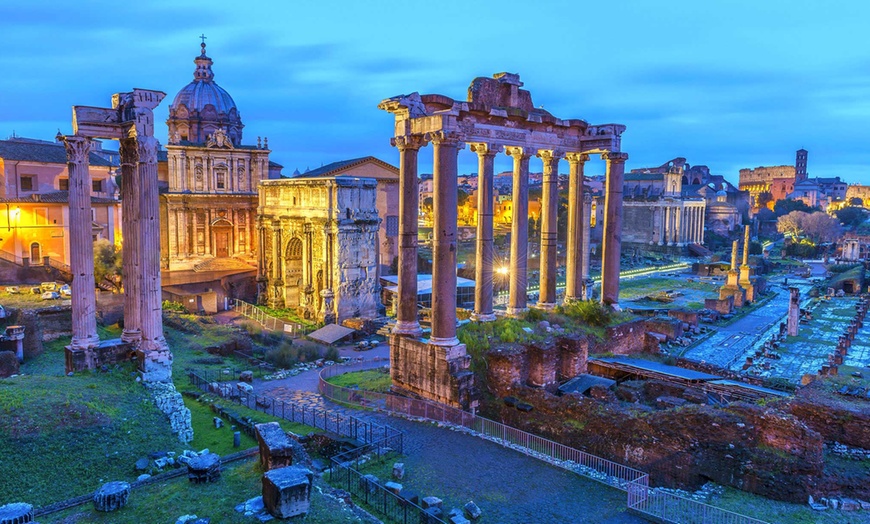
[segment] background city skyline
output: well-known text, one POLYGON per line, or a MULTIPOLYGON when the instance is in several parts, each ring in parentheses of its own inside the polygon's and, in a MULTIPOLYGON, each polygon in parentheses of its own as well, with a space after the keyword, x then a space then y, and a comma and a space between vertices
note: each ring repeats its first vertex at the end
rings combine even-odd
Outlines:
MULTIPOLYGON (((156 112, 156 136, 165 144, 167 109, 176 93, 191 80, 201 32, 205 34, 216 82, 233 96, 245 125, 243 143, 256 144, 257 136, 268 137, 272 160, 285 165, 284 174, 369 154, 396 165, 399 154, 389 146, 393 116, 376 109, 381 99, 414 91, 443 94, 463 101, 471 79, 503 71, 519 73, 535 103, 561 118, 581 118, 593 124, 617 122, 627 126, 622 148, 631 156, 626 169, 656 166, 680 155, 736 183, 739 168, 793 163, 795 149, 809 149, 809 176, 838 176, 851 183, 870 184, 870 101, 870 62, 861 39, 870 5, 839 1, 834 8, 803 2, 656 3, 627 0, 616 9, 570 2, 501 2, 497 4, 446 1, 424 7, 386 2, 253 3, 246 7, 234 2, 121 4, 98 1, 81 4, 31 3, 0 7, 5 30, 0 35, 0 135, 52 139, 56 131, 71 132, 71 105, 108 105, 112 93, 138 87, 166 91, 167 97, 156 112)), ((460 172, 476 171, 475 155, 467 150, 460 153, 460 172)), ((420 172, 431 172, 431 148, 421 155, 420 172)), ((509 170, 511 159, 501 154, 495 170, 509 170)), ((604 162, 590 162, 588 174, 601 174, 604 162)))

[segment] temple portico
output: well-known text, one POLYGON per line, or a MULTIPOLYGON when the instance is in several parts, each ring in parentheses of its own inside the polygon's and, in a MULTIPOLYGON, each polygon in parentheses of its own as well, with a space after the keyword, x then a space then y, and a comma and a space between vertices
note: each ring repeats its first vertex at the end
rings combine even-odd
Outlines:
POLYGON ((397 321, 391 342, 393 385, 424 397, 467 407, 468 356, 456 337, 457 155, 466 143, 478 159, 478 213, 474 320, 493 321, 493 165, 496 154, 502 151, 513 160, 513 180, 508 315, 518 315, 527 310, 529 166, 532 155, 542 160, 543 177, 541 228, 540 294, 537 307, 548 309, 556 307, 558 175, 558 162, 564 157, 570 166, 566 301, 589 299, 589 226, 591 202, 583 187, 583 169, 591 154, 600 155, 607 165, 604 234, 602 242, 602 304, 618 309, 623 172, 627 154, 620 152, 621 136, 626 127, 616 124, 593 126, 580 119, 561 120, 532 104, 530 92, 522 90, 518 74, 500 73, 491 78, 480 77, 473 80, 465 103, 440 95, 404 95, 384 100, 378 107, 395 115, 393 144, 400 152, 400 236, 397 321), (434 150, 433 174, 434 192, 432 331, 430 339, 419 339, 422 332, 417 317, 416 289, 418 196, 418 152, 430 142, 434 150))

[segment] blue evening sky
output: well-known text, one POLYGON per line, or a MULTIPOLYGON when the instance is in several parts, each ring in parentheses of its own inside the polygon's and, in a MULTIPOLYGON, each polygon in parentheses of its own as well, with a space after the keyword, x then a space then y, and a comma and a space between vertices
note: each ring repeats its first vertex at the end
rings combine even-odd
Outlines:
MULTIPOLYGON (((396 165, 399 154, 388 145, 393 118, 375 107, 383 98, 416 91, 464 99, 471 79, 503 71, 519 73, 535 102, 561 118, 581 118, 593 123, 619 122, 627 126, 622 147, 630 156, 627 168, 659 165, 680 155, 693 164, 704 164, 736 183, 739 168, 793 163, 795 149, 808 148, 810 176, 840 176, 850 182, 870 183, 870 54, 867 42, 870 2, 788 0, 716 1, 465 1, 204 1, 154 0, 135 2, 7 0, 0 7, 0 137, 19 135, 51 140, 58 130, 71 132, 70 105, 109 106, 112 93, 137 87, 162 90, 169 95, 157 112, 159 140, 166 142, 166 109, 177 92, 191 80, 201 34, 205 32, 216 81, 234 97, 243 118, 245 143, 254 144, 257 136, 268 136, 273 160, 285 165, 285 174, 342 159, 373 155, 396 165)), ((460 153, 461 171, 476 171, 475 155, 467 150, 460 153)), ((431 153, 421 154, 421 172, 431 170, 431 153)), ((510 158, 500 156, 496 169, 509 170, 510 158)), ((587 170, 593 174, 602 170, 600 161, 587 170)))

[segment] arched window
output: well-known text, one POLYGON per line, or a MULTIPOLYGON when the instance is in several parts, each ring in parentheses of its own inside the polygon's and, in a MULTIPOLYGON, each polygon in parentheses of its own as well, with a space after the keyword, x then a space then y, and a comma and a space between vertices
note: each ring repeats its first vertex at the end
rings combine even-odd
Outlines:
POLYGON ((39 242, 33 242, 30 246, 30 259, 32 263, 38 263, 41 259, 41 248, 39 242))

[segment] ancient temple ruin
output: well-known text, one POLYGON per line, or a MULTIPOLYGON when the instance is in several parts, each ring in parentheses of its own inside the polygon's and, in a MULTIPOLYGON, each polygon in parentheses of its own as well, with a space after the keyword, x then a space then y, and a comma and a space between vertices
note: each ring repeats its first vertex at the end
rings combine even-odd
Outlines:
POLYGON ((95 368, 103 364, 124 359, 134 347, 143 381, 151 382, 170 381, 172 356, 163 334, 160 277, 160 249, 157 174, 157 158, 158 144, 153 135, 153 110, 165 96, 165 92, 135 89, 131 92, 114 94, 111 108, 73 106, 73 135, 64 137, 69 162, 70 238, 72 285, 72 342, 66 349, 66 368, 67 372, 95 368), (101 344, 96 330, 93 243, 91 236, 91 181, 88 167, 90 144, 92 138, 113 139, 120 141, 122 210, 124 305, 124 329, 120 343, 101 344))
POLYGON ((602 304, 618 308, 623 176, 627 154, 620 152, 621 135, 625 127, 617 124, 591 125, 580 119, 562 120, 535 106, 517 74, 499 73, 490 78, 478 77, 469 85, 467 101, 457 101, 443 95, 414 93, 386 99, 378 107, 395 115, 393 145, 400 151, 400 236, 397 322, 391 340, 391 373, 394 385, 427 398, 467 408, 471 377, 468 355, 456 337, 457 156, 465 143, 480 157, 475 318, 483 321, 493 319, 492 298, 493 259, 492 255, 493 157, 503 151, 513 158, 513 202, 508 315, 520 315, 527 309, 528 209, 529 164, 532 155, 543 160, 540 292, 539 308, 553 308, 556 304, 556 280, 558 181, 558 159, 565 158, 570 165, 567 301, 585 297, 582 269, 585 250, 577 249, 589 241, 582 206, 585 199, 582 172, 590 154, 599 154, 606 161, 605 220, 602 242, 602 304), (420 339, 422 332, 417 317, 417 220, 419 207, 417 161, 419 150, 430 142, 434 148, 434 198, 432 330, 430 339, 420 339))

